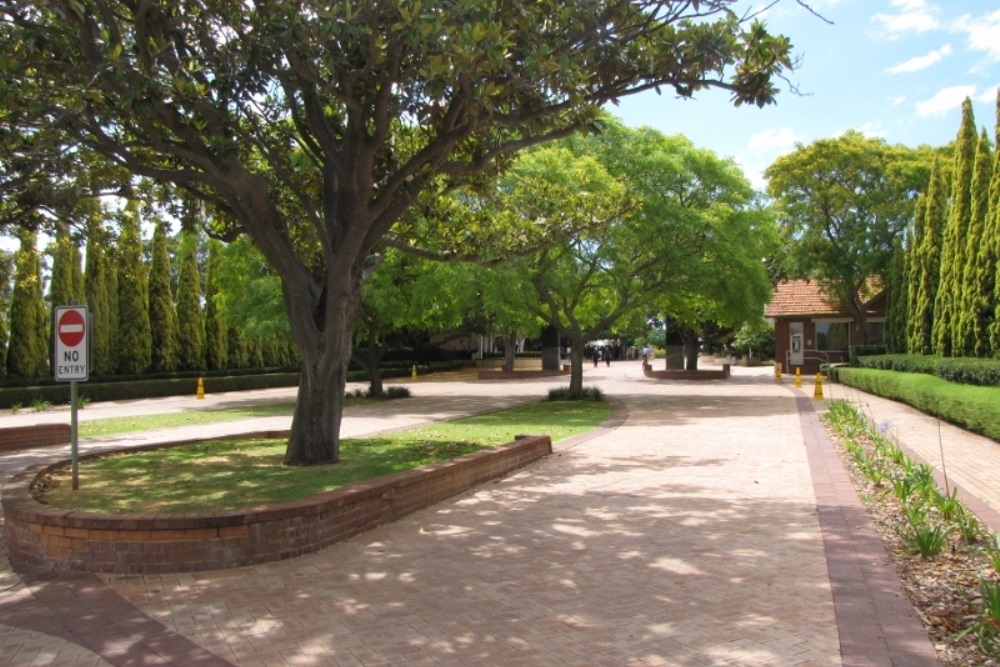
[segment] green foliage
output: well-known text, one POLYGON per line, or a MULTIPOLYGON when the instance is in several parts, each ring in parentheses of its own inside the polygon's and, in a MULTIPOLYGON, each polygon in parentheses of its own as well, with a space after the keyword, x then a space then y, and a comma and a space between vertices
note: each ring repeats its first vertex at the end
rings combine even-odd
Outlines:
POLYGON ((52 404, 51 402, 46 400, 40 399, 36 399, 32 405, 32 410, 37 413, 46 412, 51 408, 52 404))
POLYGON ((7 353, 7 374, 12 377, 23 378, 40 378, 48 375, 49 347, 49 321, 42 296, 40 264, 35 246, 36 233, 23 230, 19 233, 21 246, 16 254, 14 284, 10 302, 10 335, 7 353))
POLYGON ((974 115, 971 100, 967 97, 962 104, 962 118, 956 142, 955 163, 947 222, 944 230, 940 261, 940 281, 934 306, 933 345, 934 353, 943 356, 960 355, 963 347, 960 339, 961 305, 963 301, 963 272, 966 261, 965 252, 965 242, 970 230, 972 201, 972 186, 977 138, 974 115))
POLYGON ((598 387, 582 387, 581 392, 575 392, 570 388, 553 388, 549 390, 548 397, 548 401, 583 401, 606 402, 606 398, 598 387))
POLYGON ((989 341, 989 329, 997 299, 994 289, 994 277, 997 258, 997 247, 1000 237, 995 236, 989 223, 990 207, 990 183, 994 167, 994 159, 984 127, 977 145, 972 181, 970 225, 965 243, 962 273, 962 293, 961 310, 956 338, 960 346, 960 356, 985 357, 990 352, 989 341))
MULTIPOLYGON (((115 3, 112 11, 88 11, 71 2, 38 8, 24 2, 7 9, 0 26, 3 43, 17 45, 17 57, 0 59, 0 80, 17 107, 0 111, 19 137, 42 127, 51 156, 96 152, 107 161, 178 187, 220 213, 217 232, 250 234, 288 299, 282 304, 310 377, 301 390, 303 408, 290 439, 290 459, 336 461, 337 443, 316 393, 341 385, 360 290, 385 242, 417 251, 407 233, 386 239, 396 223, 415 217, 429 195, 464 185, 501 166, 517 151, 592 126, 604 103, 661 85, 686 98, 707 87, 725 87, 735 105, 773 103, 779 78, 793 66, 789 39, 769 34, 762 21, 738 19, 727 3, 568 3, 554 0, 494 6, 471 0, 446 0, 431 7, 412 2, 336 3, 309 1, 258 6, 224 0, 156 6, 115 3)), ((132 318, 134 306, 123 285, 137 284, 136 276, 122 273, 123 371, 149 365, 132 334, 149 336, 149 329, 132 318)), ((447 239, 464 236, 462 219, 442 225, 447 239)))
POLYGON ((8 313, 9 315, 14 269, 14 254, 0 249, 0 379, 5 378, 7 371, 7 351, 9 338, 8 313))
POLYGON ((115 344, 118 319, 114 307, 118 300, 112 300, 112 291, 117 291, 117 282, 114 278, 114 268, 110 261, 106 248, 110 243, 110 236, 96 217, 88 220, 85 278, 85 286, 86 300, 93 324, 90 334, 92 355, 91 364, 92 373, 96 375, 107 375, 116 371, 117 361, 115 350, 115 344))
POLYGON ((158 373, 174 371, 178 366, 177 357, 179 348, 178 331, 178 318, 175 309, 171 284, 172 272, 171 260, 168 251, 168 242, 166 225, 159 220, 155 226, 152 249, 152 261, 149 274, 149 320, 151 327, 151 347, 150 370, 158 373))
POLYGON ((192 232, 182 232, 178 252, 178 261, 180 268, 177 290, 176 307, 176 317, 178 324, 178 352, 177 357, 178 367, 182 370, 205 370, 205 348, 206 326, 205 319, 201 304, 201 283, 197 261, 198 239, 197 234, 192 232))
POLYGON ((945 357, 917 355, 891 355, 876 354, 869 356, 859 356, 855 365, 864 368, 870 368, 908 373, 920 373, 932 375, 953 383, 983 386, 1000 387, 1000 359, 951 358, 945 357))
POLYGON ((148 279, 146 268, 142 261, 142 246, 138 206, 131 205, 119 217, 120 234, 117 249, 117 268, 119 325, 116 340, 118 373, 133 374, 145 372, 150 367, 152 337, 150 319, 148 279))
POLYGON ((52 256, 52 268, 49 287, 49 302, 53 308, 68 305, 78 305, 74 285, 74 278, 79 272, 79 267, 74 267, 74 263, 77 259, 76 246, 67 229, 59 224, 54 244, 49 251, 52 256))
POLYGON ((862 390, 909 404, 921 411, 1000 441, 1000 389, 993 387, 983 387, 957 384, 924 374, 857 368, 840 368, 838 375, 839 381, 862 390))
POLYGON ((208 256, 205 295, 205 362, 207 370, 219 370, 227 367, 229 362, 228 347, 228 329, 219 319, 215 301, 218 293, 217 276, 218 271, 219 255, 222 243, 214 239, 208 239, 208 256))
POLYGON ((936 320, 935 307, 940 281, 941 250, 947 217, 949 183, 944 175, 944 168, 940 159, 935 159, 926 193, 920 196, 921 207, 918 203, 913 243, 910 249, 911 275, 909 281, 913 296, 912 305, 908 310, 908 328, 907 351, 913 354, 929 354, 933 351, 934 324, 936 320))
POLYGON ((904 543, 913 551, 926 559, 932 558, 940 554, 948 542, 949 531, 947 526, 927 520, 923 525, 915 526, 908 532, 903 535, 904 543))
POLYGON ((776 160, 766 171, 769 193, 775 198, 786 243, 790 245, 791 273, 798 276, 824 280, 833 296, 849 306, 861 325, 862 336, 866 335, 866 313, 864 305, 873 295, 868 290, 870 278, 887 276, 895 245, 913 217, 915 195, 926 185, 928 157, 919 151, 873 139, 852 131, 836 138, 818 140, 776 160))

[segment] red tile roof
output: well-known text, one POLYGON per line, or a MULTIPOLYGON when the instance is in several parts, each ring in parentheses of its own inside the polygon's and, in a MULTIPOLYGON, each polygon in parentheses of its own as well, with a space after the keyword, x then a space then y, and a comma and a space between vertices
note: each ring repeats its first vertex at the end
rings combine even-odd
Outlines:
MULTIPOLYGON (((822 285, 808 280, 793 280, 779 283, 775 289, 770 303, 765 310, 765 317, 785 317, 795 315, 822 315, 832 314, 852 315, 851 310, 849 306, 825 294, 822 285)), ((881 293, 880 285, 870 280, 867 288, 872 298, 867 302, 870 310, 881 293)))

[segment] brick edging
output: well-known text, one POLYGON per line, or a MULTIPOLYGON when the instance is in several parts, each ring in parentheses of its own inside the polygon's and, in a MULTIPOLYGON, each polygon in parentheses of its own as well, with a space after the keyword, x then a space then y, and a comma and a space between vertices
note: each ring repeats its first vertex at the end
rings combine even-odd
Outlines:
POLYGON ((33 498, 31 490, 36 481, 50 469, 67 466, 67 461, 36 465, 17 474, 3 487, 2 500, 5 519, 6 545, 11 561, 16 567, 31 566, 54 570, 75 570, 124 574, 184 572, 252 565, 290 558, 312 552, 445 499, 488 480, 497 478, 553 452, 549 436, 525 436, 515 442, 424 467, 385 476, 290 503, 242 510, 199 514, 116 515, 76 512, 44 506, 33 498))
POLYGON ((788 387, 795 397, 816 498, 818 514, 829 574, 844 667, 935 667, 941 664, 876 530, 866 512, 811 399, 802 392, 788 387))

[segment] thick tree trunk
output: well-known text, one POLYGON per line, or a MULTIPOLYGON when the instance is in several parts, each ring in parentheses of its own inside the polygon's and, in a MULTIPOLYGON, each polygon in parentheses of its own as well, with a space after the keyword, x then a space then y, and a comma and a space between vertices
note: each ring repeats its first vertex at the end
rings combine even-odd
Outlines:
POLYGON ((516 351, 518 337, 516 332, 506 335, 504 342, 504 356, 503 371, 508 373, 513 372, 515 363, 516 351))
POLYGON ((582 341, 574 341, 571 347, 570 354, 571 371, 569 392, 571 397, 577 399, 582 398, 583 394, 583 368, 585 355, 584 354, 584 346, 582 341))
POLYGON ((365 352, 362 358, 362 364, 365 369, 369 379, 369 396, 374 397, 381 397, 384 393, 383 381, 380 370, 380 362, 385 353, 385 349, 374 342, 374 338, 370 338, 365 347, 365 352))
POLYGON ((303 300, 285 294, 292 334, 301 351, 302 365, 296 406, 289 441, 284 460, 287 465, 310 465, 334 463, 339 460, 340 434, 347 370, 351 358, 353 325, 359 300, 362 280, 360 273, 346 269, 341 265, 342 272, 331 270, 327 277, 327 293, 317 298, 310 308, 302 308, 303 300))

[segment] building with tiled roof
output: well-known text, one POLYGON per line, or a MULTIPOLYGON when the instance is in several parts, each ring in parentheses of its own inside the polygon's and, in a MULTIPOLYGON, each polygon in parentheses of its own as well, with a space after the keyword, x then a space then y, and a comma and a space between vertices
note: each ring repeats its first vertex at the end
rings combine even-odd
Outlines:
MULTIPOLYGON (((782 364, 784 372, 792 372, 799 367, 803 373, 811 374, 817 372, 821 364, 847 361, 849 346, 860 344, 862 338, 859 325, 849 305, 828 295, 820 283, 806 280, 794 280, 779 282, 774 291, 771 301, 765 310, 765 316, 775 323, 776 362, 782 364)), ((884 293, 876 282, 870 282, 867 288, 869 298, 866 303, 868 334, 868 343, 882 342, 885 304, 884 293)))

